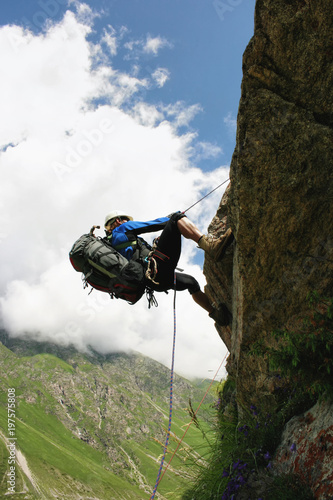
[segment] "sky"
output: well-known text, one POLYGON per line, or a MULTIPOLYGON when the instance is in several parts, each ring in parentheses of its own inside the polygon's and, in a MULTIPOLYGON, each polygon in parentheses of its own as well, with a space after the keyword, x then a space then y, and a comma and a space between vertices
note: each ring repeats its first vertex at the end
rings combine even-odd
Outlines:
MULTIPOLYGON (((140 220, 149 220, 186 209, 227 178, 235 144, 236 124, 242 74, 242 55, 253 33, 255 0, 86 0, 7 0, 2 6, 0 16, 0 110, 0 253, 2 264, 0 279, 0 324, 12 337, 26 335, 38 341, 48 340, 63 345, 71 344, 84 351, 91 348, 103 353, 137 351, 170 367, 173 335, 173 292, 155 294, 160 306, 148 310, 145 298, 133 306, 97 291, 90 293, 83 289, 81 277, 69 264, 68 254, 75 240, 94 224, 103 226, 105 214, 117 208, 140 220)), ((228 352, 207 313, 195 304, 187 291, 176 293, 176 348, 175 371, 186 377, 211 378, 228 352)), ((217 209, 226 184, 186 213, 204 234, 217 209)), ((193 242, 184 239, 180 267, 197 278, 203 288, 206 282, 202 273, 203 253, 193 242)), ((150 243, 156 234, 144 236, 150 243)), ((102 229, 95 234, 104 236, 102 229)))

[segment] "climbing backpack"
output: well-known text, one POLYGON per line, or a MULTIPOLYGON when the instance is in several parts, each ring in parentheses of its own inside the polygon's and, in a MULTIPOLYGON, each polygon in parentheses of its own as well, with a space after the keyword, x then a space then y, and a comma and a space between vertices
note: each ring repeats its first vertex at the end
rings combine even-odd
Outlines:
POLYGON ((110 294, 111 298, 119 298, 127 301, 131 304, 136 303, 143 295, 146 287, 144 277, 145 271, 143 266, 139 261, 133 260, 129 261, 116 250, 111 245, 107 240, 95 236, 92 232, 81 236, 74 244, 69 253, 70 262, 76 271, 83 273, 84 288, 90 285, 93 288, 110 294))

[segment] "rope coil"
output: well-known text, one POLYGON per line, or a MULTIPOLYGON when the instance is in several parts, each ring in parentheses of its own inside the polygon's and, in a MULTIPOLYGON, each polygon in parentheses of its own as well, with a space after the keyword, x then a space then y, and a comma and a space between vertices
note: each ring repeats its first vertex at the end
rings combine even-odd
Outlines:
POLYGON ((153 282, 154 284, 159 285, 159 284, 155 279, 157 275, 158 270, 157 267, 157 263, 154 257, 155 252, 157 248, 157 243, 158 239, 153 240, 153 245, 151 250, 147 257, 148 267, 147 267, 145 275, 147 279, 153 282))

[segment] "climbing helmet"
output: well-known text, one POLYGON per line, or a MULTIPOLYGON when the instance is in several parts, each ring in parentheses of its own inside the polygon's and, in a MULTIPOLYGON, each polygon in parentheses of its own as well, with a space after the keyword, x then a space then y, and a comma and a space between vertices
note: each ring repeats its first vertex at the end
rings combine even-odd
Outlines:
POLYGON ((127 218, 127 219, 132 221, 133 219, 132 217, 128 215, 123 211, 117 210, 113 210, 113 211, 107 214, 105 218, 105 222, 104 227, 107 227, 108 225, 113 223, 116 219, 121 218, 127 218))

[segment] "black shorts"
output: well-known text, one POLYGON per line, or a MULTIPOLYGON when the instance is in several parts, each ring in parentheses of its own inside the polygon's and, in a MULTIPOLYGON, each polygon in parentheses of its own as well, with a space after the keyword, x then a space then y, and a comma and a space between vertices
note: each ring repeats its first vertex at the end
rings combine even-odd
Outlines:
POLYGON ((184 273, 175 272, 180 256, 181 250, 181 234, 177 225, 177 221, 186 216, 182 212, 177 212, 171 216, 160 236, 158 240, 157 247, 158 252, 154 255, 157 265, 157 274, 155 280, 160 284, 156 285, 150 281, 147 283, 149 287, 157 291, 165 291, 174 288, 178 291, 188 290, 190 294, 197 293, 200 289, 200 285, 194 277, 184 273))

